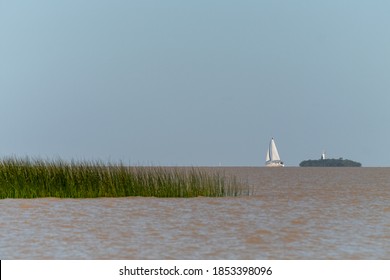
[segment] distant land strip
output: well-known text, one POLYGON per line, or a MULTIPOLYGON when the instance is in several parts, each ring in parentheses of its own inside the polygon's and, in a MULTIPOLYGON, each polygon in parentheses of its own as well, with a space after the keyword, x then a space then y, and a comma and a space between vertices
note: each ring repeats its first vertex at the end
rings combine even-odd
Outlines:
POLYGON ((337 159, 328 159, 308 160, 303 161, 298 165, 301 167, 361 167, 362 165, 361 163, 346 159, 341 158, 337 159))

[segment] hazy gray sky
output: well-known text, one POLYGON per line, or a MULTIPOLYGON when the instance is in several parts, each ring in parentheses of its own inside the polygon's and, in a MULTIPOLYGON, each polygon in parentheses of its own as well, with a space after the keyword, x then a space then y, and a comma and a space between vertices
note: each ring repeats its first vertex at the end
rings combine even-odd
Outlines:
POLYGON ((72 0, 62 1, 40 0, 0 0, 0 156, 27 156, 31 157, 122 161, 133 164, 176 165, 264 165, 266 149, 271 136, 275 138, 282 160, 289 166, 298 165, 301 160, 319 157, 323 149, 330 157, 343 157, 359 161, 365 166, 390 166, 390 1, 370 0, 299 1, 255 0, 250 1, 174 0, 157 1, 147 0, 72 0))

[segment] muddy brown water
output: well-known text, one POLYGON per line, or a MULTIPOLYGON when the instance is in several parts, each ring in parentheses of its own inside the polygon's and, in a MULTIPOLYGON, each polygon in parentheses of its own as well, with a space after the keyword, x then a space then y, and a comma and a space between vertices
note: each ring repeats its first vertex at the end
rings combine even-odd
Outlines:
POLYGON ((390 168, 299 168, 221 167, 208 170, 223 172, 227 175, 233 175, 249 184, 251 196, 213 198, 202 197, 192 198, 146 198, 140 197, 81 199, 59 199, 53 198, 31 199, 0 199, 0 259, 390 259, 390 168))

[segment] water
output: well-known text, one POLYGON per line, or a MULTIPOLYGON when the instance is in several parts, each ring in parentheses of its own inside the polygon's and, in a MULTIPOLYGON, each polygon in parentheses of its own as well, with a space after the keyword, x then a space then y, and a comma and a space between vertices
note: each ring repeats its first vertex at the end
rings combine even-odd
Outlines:
POLYGON ((251 196, 223 198, 207 198, 203 197, 187 199, 167 198, 168 199, 135 197, 123 198, 78 199, 10 199, 0 200, 0 259, 390 259, 390 168, 242 168, 215 168, 229 174, 233 174, 251 184, 251 196))

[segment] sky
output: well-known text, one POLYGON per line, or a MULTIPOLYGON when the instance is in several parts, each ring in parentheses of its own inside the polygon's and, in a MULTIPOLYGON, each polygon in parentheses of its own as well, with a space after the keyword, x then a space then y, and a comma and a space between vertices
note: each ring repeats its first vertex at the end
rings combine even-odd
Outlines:
POLYGON ((287 166, 297 166, 302 160, 319 158, 324 150, 330 158, 346 158, 361 162, 365 166, 390 166, 390 2, 375 0, 284 1, 280 0, 199 0, 193 1, 171 0, 72 0, 62 1, 40 0, 0 0, 0 157, 28 157, 45 159, 121 161, 132 165, 247 166, 263 166, 269 141, 274 136, 281 157, 287 166))

